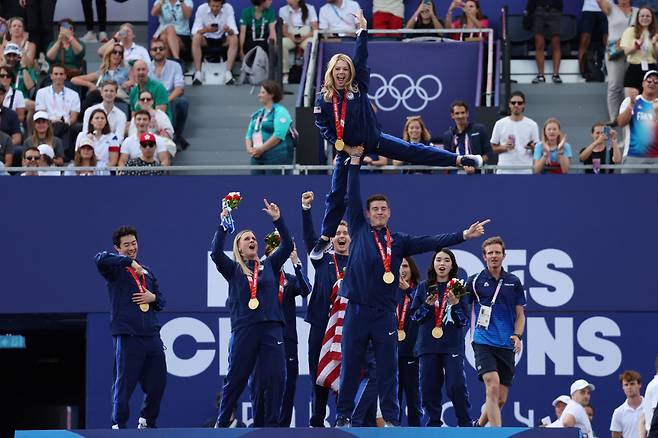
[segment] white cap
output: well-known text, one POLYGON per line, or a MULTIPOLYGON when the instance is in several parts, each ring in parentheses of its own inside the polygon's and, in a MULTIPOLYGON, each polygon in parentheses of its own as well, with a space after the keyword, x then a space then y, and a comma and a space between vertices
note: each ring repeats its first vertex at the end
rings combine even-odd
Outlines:
POLYGON ((654 70, 650 70, 646 72, 643 78, 643 80, 647 80, 651 75, 657 75, 658 77, 658 71, 654 70))
POLYGON ((5 46, 4 51, 4 55, 11 54, 16 54, 21 55, 22 53, 20 48, 17 44, 13 43, 9 43, 5 46))
POLYGON ((553 400, 552 405, 554 408, 558 402, 561 402, 565 404, 568 404, 570 400, 571 400, 569 396, 565 395, 561 395, 559 396, 553 400))
POLYGON ((83 137, 82 137, 78 144, 77 144, 75 149, 76 151, 82 147, 83 146, 89 146, 93 148, 93 142, 89 137, 85 136, 83 137))
POLYGON ((49 120, 49 117, 47 112, 42 110, 38 111, 37 110, 33 116, 33 120, 35 121, 41 119, 49 120))
POLYGON ((38 151, 39 149, 40 154, 49 156, 52 159, 54 159, 54 154, 55 156, 54 150, 50 145, 46 144, 42 144, 37 147, 38 151))
POLYGON ((590 391, 596 390, 594 385, 589 383, 584 379, 579 379, 572 383, 572 384, 570 388, 570 394, 572 395, 576 392, 589 387, 590 391))

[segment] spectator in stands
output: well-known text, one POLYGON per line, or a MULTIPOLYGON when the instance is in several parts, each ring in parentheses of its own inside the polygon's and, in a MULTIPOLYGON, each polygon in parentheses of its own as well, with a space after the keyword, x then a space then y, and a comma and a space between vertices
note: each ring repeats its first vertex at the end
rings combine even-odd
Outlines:
MULTIPOLYGON (((443 141, 444 149, 461 155, 470 154, 482 156, 483 163, 487 162, 489 153, 491 153, 491 147, 487 133, 483 125, 476 123, 471 123, 469 119, 469 109, 467 103, 463 101, 454 101, 450 107, 451 118, 456 123, 443 133, 443 141)), ((482 173, 474 168, 466 166, 464 170, 467 174, 482 173)))
POLYGON ((376 169, 388 165, 388 158, 380 155, 370 153, 365 155, 364 155, 362 160, 362 164, 371 168, 365 169, 371 173, 381 173, 382 171, 376 169))
MULTIPOLYGON (((138 104, 135 110, 143 110, 148 111, 151 117, 149 122, 148 131, 156 134, 162 137, 173 139, 175 132, 170 120, 164 112, 158 109, 153 109, 153 96, 149 91, 145 90, 140 93, 138 104)), ((135 135, 137 129, 134 117, 129 126, 128 135, 135 135)))
MULTIPOLYGON (((441 20, 436 15, 433 1, 426 2, 425 0, 420 0, 418 7, 415 12, 406 24, 406 29, 443 29, 444 26, 441 20)), ((428 33, 424 34, 412 34, 408 37, 416 38, 417 37, 440 37, 440 35, 436 33, 428 33)))
MULTIPOLYGON (((168 99, 173 115, 173 126, 170 135, 174 140, 182 149, 186 149, 189 144, 182 135, 188 115, 189 104, 187 99, 184 95, 184 79, 181 65, 177 62, 167 59, 167 55, 165 43, 157 39, 151 42, 151 53, 153 60, 150 71, 150 76, 163 84, 168 93, 168 99)), ((142 98, 145 92, 141 92, 139 97, 142 98)), ((140 101, 140 107, 144 107, 140 101)))
POLYGON ((655 362, 655 374, 652 380, 647 385, 645 390, 644 399, 647 401, 644 412, 640 415, 639 426, 640 430, 638 435, 642 438, 654 438, 658 433, 658 411, 657 407, 658 401, 658 357, 655 362))
POLYGON ((122 99, 127 99, 129 91, 135 83, 130 77, 130 72, 124 62, 124 48, 120 44, 114 43, 112 50, 108 51, 103 55, 100 67, 98 71, 75 77, 71 81, 74 85, 89 88, 82 107, 87 110, 90 106, 97 104, 102 101, 102 96, 98 89, 99 85, 109 80, 115 81, 119 87, 117 92, 117 96, 122 99))
POLYGON ((151 10, 151 15, 159 18, 159 25, 152 37, 163 42, 171 55, 176 60, 180 60, 181 47, 185 47, 189 51, 191 47, 191 35, 189 21, 192 15, 194 5, 192 0, 156 0, 151 10))
POLYGON ((542 141, 535 144, 534 149, 533 171, 537 174, 542 173, 563 174, 568 172, 570 165, 572 154, 572 150, 570 144, 566 142, 567 135, 561 132, 561 127, 559 122, 556 118, 550 117, 544 124, 542 132, 542 141))
POLYGON ((103 57, 106 52, 113 50, 116 43, 118 43, 122 45, 124 49, 124 59, 127 64, 132 65, 132 61, 142 60, 149 66, 151 62, 148 50, 144 47, 134 42, 135 36, 134 28, 131 23, 125 23, 120 26, 119 31, 115 33, 111 39, 100 47, 97 52, 99 56, 103 57))
MULTIPOLYGON (((141 153, 138 158, 130 159, 125 165, 125 167, 143 167, 145 166, 152 167, 158 166, 162 165, 155 160, 156 143, 155 136, 150 133, 145 133, 140 136, 140 145, 141 153)), ((122 174, 131 176, 140 175, 142 176, 147 175, 164 175, 164 170, 124 170, 122 174)))
POLYGON ((234 8, 224 0, 208 0, 207 4, 200 5, 196 12, 192 30, 192 53, 195 71, 192 85, 200 85, 204 82, 201 74, 202 56, 202 47, 206 47, 220 51, 220 56, 226 60, 226 70, 223 83, 228 84, 234 83, 232 72, 233 66, 239 49, 238 30, 235 20, 234 8))
MULTIPOLYGON (((41 154, 37 148, 38 147, 30 147, 23 150, 22 163, 22 167, 39 167, 39 161, 41 157, 41 154)), ((39 176, 39 173, 36 171, 27 171, 23 173, 22 172, 21 176, 39 176)))
POLYGON ((498 120, 494 126, 490 142, 494 153, 499 154, 498 162, 499 166, 513 165, 518 166, 527 166, 529 169, 498 169, 497 174, 510 173, 531 173, 532 159, 535 144, 539 141, 538 126, 533 120, 523 115, 526 103, 525 96, 522 92, 516 91, 511 94, 509 102, 510 116, 498 120))
POLYGON ((46 59, 52 64, 59 64, 64 66, 66 70, 66 78, 69 80, 83 73, 84 61, 85 53, 86 49, 84 43, 78 40, 75 36, 75 30, 74 23, 70 18, 66 18, 60 21, 59 28, 59 32, 56 40, 49 43, 46 53, 46 59))
POLYGON ((637 371, 631 370, 626 370, 618 377, 627 400, 615 409, 612 415, 610 427, 612 438, 632 437, 634 438, 639 436, 639 422, 640 416, 645 410, 645 405, 649 402, 642 397, 640 392, 641 386, 641 376, 637 371))
POLYGON ((46 144, 52 147, 55 153, 54 160, 56 165, 61 166, 64 164, 65 154, 65 150, 62 141, 54 135, 53 125, 49 118, 48 114, 44 111, 38 111, 34 114, 31 134, 24 142, 23 147, 26 148, 36 147, 42 144, 46 144))
POLYGON ((91 112, 88 124, 86 128, 86 133, 80 132, 76 139, 75 145, 77 149, 81 145, 84 138, 88 138, 91 142, 98 160, 105 162, 111 167, 116 166, 119 158, 120 143, 116 135, 111 131, 105 111, 101 107, 91 112))
MULTIPOLYGON (((5 45, 4 56, 6 66, 18 71, 20 76, 16 88, 22 92, 25 97, 29 96, 31 91, 35 88, 37 81, 37 75, 34 69, 27 59, 23 59, 20 47, 12 43, 5 45)), ((26 101, 26 107, 30 110, 30 101, 26 101)))
POLYGON ((591 43, 592 35, 598 36, 603 39, 595 42, 595 45, 603 44, 603 48, 607 45, 608 35, 608 24, 606 16, 596 0, 584 0, 581 17, 581 32, 578 53, 578 57, 581 74, 584 76, 586 59, 586 53, 591 43))
MULTIPOLYGON (((0 130, 10 136, 11 140, 14 145, 20 145, 22 141, 22 137, 18 115, 15 111, 3 105, 0 108, 0 130)), ((3 85, 0 85, 0 101, 4 102, 7 90, 3 85)))
POLYGON ((14 151, 15 149, 10 137, 5 133, 0 131, 0 163, 3 163, 5 167, 11 167, 13 162, 14 151))
POLYGON ((53 65, 51 71, 51 85, 38 90, 35 99, 35 107, 36 111, 45 111, 53 124, 54 134, 62 140, 65 150, 70 150, 70 128, 76 123, 80 110, 80 101, 78 93, 71 89, 64 86, 66 75, 66 70, 64 66, 60 65, 53 65))
POLYGON ((7 47, 8 44, 14 44, 19 48, 21 56, 25 59, 25 64, 32 66, 36 55, 36 45, 32 42, 29 41, 29 36, 25 29, 23 17, 16 16, 8 20, 7 25, 7 34, 4 36, 2 44, 3 49, 7 47))
POLYGON ((316 10, 313 5, 307 5, 305 0, 287 0, 287 4, 283 6, 279 9, 279 16, 282 21, 282 60, 283 82, 287 84, 290 67, 289 55, 291 50, 294 50, 296 57, 302 55, 314 31, 318 29, 318 19, 316 10))
MULTIPOLYGON (((260 165, 292 164, 292 143, 289 131, 292 123, 292 119, 288 111, 284 106, 279 104, 283 96, 282 88, 276 81, 265 80, 262 85, 258 96, 262 107, 252 115, 245 138, 245 147, 247 152, 251 157, 251 165, 260 165)), ((275 174, 281 171, 253 171, 252 174, 275 174)))
POLYGON ((19 0, 21 6, 26 9, 27 24, 27 28, 30 35, 30 40, 36 44, 37 53, 45 52, 47 46, 53 39, 53 21, 55 10, 57 0, 19 0))
POLYGON ((583 379, 578 379, 570 387, 571 399, 563 411, 560 420, 563 427, 575 427, 579 428, 583 435, 589 437, 593 436, 593 433, 590 420, 584 407, 589 404, 591 393, 596 387, 583 379))
MULTIPOLYGON (((133 120, 137 129, 135 133, 125 138, 121 145, 119 163, 119 167, 123 167, 129 159, 138 158, 141 152, 139 140, 142 135, 149 132, 149 127, 151 120, 151 116, 149 112, 145 110, 140 110, 133 114, 133 120)), ((169 166, 171 161, 169 153, 162 137, 155 135, 156 143, 156 149, 157 159, 162 165, 169 166)))
MULTIPOLYGON (((54 164, 54 151, 51 146, 46 144, 42 144, 37 147, 40 154, 39 167, 50 167, 57 168, 54 164)), ((46 171, 39 171, 39 176, 61 176, 61 172, 56 170, 50 170, 46 171)))
POLYGON ((553 400, 552 405, 555 411, 556 420, 550 424, 550 417, 545 417, 549 420, 549 424, 543 423, 540 427, 549 427, 553 428, 557 427, 561 427, 560 418, 564 409, 569 402, 570 401, 570 397, 566 395, 560 395, 553 400))
POLYGON ((535 11, 527 11, 533 14, 534 39, 536 51, 535 55, 538 72, 532 83, 535 84, 547 82, 544 75, 545 59, 545 39, 550 38, 552 57, 553 74, 552 81, 557 84, 561 84, 562 80, 559 74, 561 59, 561 47, 560 42, 561 22, 563 7, 563 0, 535 0, 535 11))
POLYGON ((404 18, 404 4, 402 0, 373 0, 372 29, 399 29, 403 28, 404 18))
POLYGON ((276 42, 276 17, 274 12, 271 8, 272 0, 251 0, 253 6, 242 9, 240 20, 240 31, 239 35, 240 45, 240 57, 244 60, 245 54, 257 46, 261 47, 265 52, 269 54, 268 41, 276 42))
MULTIPOLYGON (((406 120, 401 138, 405 141, 418 144, 428 145, 434 147, 434 144, 431 142, 432 138, 430 133, 426 125, 421 116, 408 116, 406 120)), ((392 163, 395 166, 404 166, 410 164, 399 160, 393 160, 392 163)), ((403 173, 416 173, 416 171, 403 171, 403 173)), ((418 171, 418 173, 430 173, 430 171, 418 171)))
POLYGON ((630 96, 634 89, 641 93, 642 91, 643 78, 647 71, 658 69, 656 62, 656 55, 658 51, 658 36, 655 15, 652 9, 648 7, 641 7, 638 12, 634 25, 628 28, 623 32, 620 43, 626 55, 628 67, 624 76, 624 90, 626 97, 630 96))
POLYGON ((74 159, 67 168, 71 169, 64 172, 64 176, 77 176, 110 175, 110 172, 104 169, 108 166, 96 157, 92 140, 86 137, 81 139, 80 143, 76 146, 76 150, 74 159), (74 170, 79 167, 94 167, 98 170, 74 170))
POLYGON ((146 90, 150 92, 154 99, 154 107, 163 111, 165 111, 171 120, 171 116, 168 94, 166 89, 163 84, 156 80, 149 77, 149 65, 145 62, 141 60, 137 60, 133 65, 132 71, 136 84, 131 90, 129 96, 131 110, 136 112, 138 104, 138 98, 142 91, 146 90))
POLYGON ((631 6, 630 0, 618 0, 618 5, 611 0, 597 0, 598 4, 602 11, 607 16, 608 24, 608 43, 606 53, 607 87, 607 103, 609 116, 611 121, 616 120, 621 103, 624 98, 624 74, 628 66, 624 52, 621 46, 621 38, 624 31, 631 23, 635 19, 638 9, 631 6))
POLYGON ((106 113, 110 129, 116 136, 120 143, 123 139, 125 134, 127 119, 125 112, 115 105, 117 94, 118 86, 116 82, 112 80, 107 80, 101 84, 101 90, 102 102, 86 109, 83 116, 82 133, 87 134, 88 132, 89 121, 93 112, 98 109, 102 109, 106 113))
POLYGON ((15 84, 15 74, 14 69, 7 66, 0 66, 0 83, 7 91, 2 106, 13 109, 17 114, 19 120, 22 124, 25 120, 26 110, 26 102, 23 93, 12 86, 15 84))
POLYGON ((106 29, 107 23, 107 9, 106 0, 96 0, 95 2, 98 21, 99 32, 98 37, 94 31, 94 18, 92 0, 81 0, 82 4, 85 23, 87 30, 86 34, 80 40, 87 43, 93 43, 97 42, 106 43, 109 39, 106 29))
POLYGON ((621 151, 617 139, 617 134, 614 129, 601 123, 595 123, 591 129, 591 133, 593 141, 590 145, 582 149, 579 156, 580 160, 583 164, 593 166, 593 169, 586 169, 584 173, 612 173, 612 170, 606 170, 600 171, 600 165, 618 164, 621 163, 621 151))
MULTIPOLYGON (((332 31, 340 36, 347 36, 356 33, 357 27, 357 22, 353 14, 358 13, 361 9, 358 3, 353 0, 327 0, 327 3, 320 8, 319 15, 319 29, 332 31)), ((325 33, 325 37, 329 36, 325 33)))
MULTIPOLYGON (((653 165, 658 164, 658 146, 655 141, 656 123, 655 108, 658 104, 658 71, 650 70, 644 76, 642 87, 642 94, 638 96, 637 92, 633 92, 622 102, 617 120, 618 126, 625 127, 624 136, 624 152, 623 164, 640 164, 653 165)), ((638 169, 622 168, 622 173, 644 173, 645 169, 638 169)), ((652 169, 648 172, 657 173, 658 169, 652 169)), ((640 15, 647 9, 641 8, 640 15)))
MULTIPOLYGON (((448 8, 445 21, 446 27, 454 29, 463 29, 467 28, 472 29, 484 29, 489 28, 489 22, 487 17, 482 14, 480 4, 478 0, 453 0, 448 8), (453 20, 453 11, 458 8, 462 8, 462 13, 457 19, 453 20)), ((473 33, 467 34, 462 33, 455 35, 454 38, 461 41, 479 41, 485 38, 483 33, 473 33)))

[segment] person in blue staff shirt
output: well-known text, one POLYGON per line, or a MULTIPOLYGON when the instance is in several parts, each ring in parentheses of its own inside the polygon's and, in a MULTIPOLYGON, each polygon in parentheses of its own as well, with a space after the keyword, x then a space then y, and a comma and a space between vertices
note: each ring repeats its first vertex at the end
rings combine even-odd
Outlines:
POLYGON ((138 235, 135 228, 124 226, 113 232, 112 239, 116 253, 104 251, 98 253, 95 257, 97 268, 107 283, 111 306, 110 317, 110 329, 113 337, 114 357, 112 396, 112 429, 126 428, 129 417, 129 401, 138 381, 145 395, 138 422, 138 428, 155 428, 166 383, 167 373, 163 344, 159 332, 161 327, 156 315, 165 305, 165 301, 160 291, 156 277, 151 269, 137 261, 138 249, 138 235))
POLYGON ((420 373, 420 383, 423 407, 428 419, 426 427, 439 427, 443 426, 442 415, 442 389, 445 384, 445 393, 452 403, 459 427, 471 427, 472 421, 469 413, 470 407, 469 396, 464 373, 464 328, 468 322, 468 306, 463 299, 457 298, 451 289, 446 290, 449 281, 454 278, 458 278, 458 266, 454 253, 445 247, 435 252, 427 272, 427 280, 419 285, 412 304, 412 317, 420 326, 414 352, 419 359, 420 373))
POLYGON ((267 383, 267 397, 264 401, 264 426, 269 427, 278 427, 280 410, 285 386, 285 353, 283 335, 284 318, 281 304, 278 299, 280 272, 283 265, 293 251, 293 243, 277 205, 264 200, 264 210, 271 218, 281 237, 280 248, 261 262, 258 256, 258 245, 255 234, 249 229, 237 233, 233 241, 233 261, 223 251, 227 232, 223 224, 229 214, 228 209, 223 209, 220 216, 222 220, 215 233, 211 246, 211 257, 221 275, 225 278, 229 286, 228 304, 231 324, 231 337, 229 347, 228 370, 223 389, 216 427, 228 427, 238 399, 247 384, 250 375, 256 366, 263 374, 256 377, 267 383))
MULTIPOLYGON (((316 384, 318 363, 332 303, 331 297, 337 287, 338 280, 342 278, 344 270, 347 265, 351 240, 346 221, 341 221, 332 240, 334 253, 324 253, 320 259, 310 261, 315 269, 313 288, 308 303, 305 321, 310 324, 308 343, 308 362, 312 388, 311 401, 311 412, 309 423, 310 427, 324 427, 329 389, 316 384)), ((307 251, 310 253, 317 239, 311 212, 311 207, 314 200, 314 192, 306 191, 301 195, 303 235, 307 251)))
MULTIPOLYGON (((471 123, 469 119, 469 108, 466 102, 457 100, 451 103, 450 108, 450 114, 455 124, 445 131, 442 138, 444 147, 448 151, 462 155, 471 154, 481 156, 484 163, 488 161, 488 156, 492 151, 490 142, 484 126, 478 123, 471 123)), ((467 174, 480 173, 480 171, 472 167, 465 167, 464 169, 467 174)))
POLYGON ((425 145, 408 142, 382 132, 374 111, 368 97, 370 70, 367 64, 368 53, 367 46, 367 22, 360 10, 355 16, 358 26, 355 49, 353 59, 342 53, 334 55, 328 63, 321 92, 317 98, 314 109, 315 123, 324 139, 336 148, 338 155, 332 176, 331 191, 327 197, 321 235, 309 256, 313 259, 320 258, 330 245, 330 239, 334 236, 336 229, 346 210, 347 160, 349 155, 355 147, 362 146, 367 154, 373 154, 412 164, 439 166, 468 166, 479 168, 482 164, 481 156, 469 155, 462 156, 425 145))
MULTIPOLYGON (((403 258, 400 267, 398 302, 396 310, 396 317, 398 334, 398 402, 402 407, 402 400, 406 396, 407 414, 407 420, 408 426, 416 427, 420 425, 420 420, 423 414, 420 407, 419 380, 419 364, 414 349, 418 333, 418 324, 412 319, 411 310, 411 305, 420 280, 420 273, 414 259, 410 256, 403 258)), ((399 418, 400 424, 402 421, 402 409, 399 418)))
POLYGON ((368 342, 372 340, 375 356, 378 393, 383 417, 387 425, 398 425, 400 412, 397 397, 397 379, 398 367, 397 346, 398 342, 395 312, 396 308, 400 266, 403 258, 432 250, 436 248, 460 243, 467 239, 484 235, 484 226, 490 221, 476 222, 465 231, 431 236, 414 236, 390 231, 388 224, 391 214, 388 199, 380 194, 369 196, 366 205, 367 222, 363 210, 360 192, 359 169, 364 147, 355 147, 352 151, 348 173, 348 219, 352 241, 345 278, 339 294, 349 300, 345 313, 341 346, 342 357, 336 421, 336 427, 349 427, 359 380, 359 370, 363 362, 368 342))
POLYGON ((485 240, 482 245, 482 250, 486 268, 476 275, 470 277, 466 285, 467 299, 474 309, 471 327, 476 368, 479 378, 486 386, 486 406, 475 426, 484 426, 488 423, 493 427, 502 427, 501 411, 507 399, 515 371, 515 354, 521 351, 525 319, 524 308, 526 300, 522 284, 518 277, 505 271, 502 266, 505 256, 505 243, 498 235, 485 240))

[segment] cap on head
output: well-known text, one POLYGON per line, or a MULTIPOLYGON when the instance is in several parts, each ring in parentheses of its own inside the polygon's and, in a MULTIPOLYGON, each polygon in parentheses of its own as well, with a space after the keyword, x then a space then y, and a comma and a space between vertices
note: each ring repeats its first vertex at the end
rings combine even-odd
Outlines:
POLYGON ((578 379, 572 383, 570 390, 570 394, 572 395, 576 392, 589 387, 590 391, 591 391, 595 390, 595 385, 589 383, 584 379, 578 379))
POLYGON ((558 402, 561 402, 565 404, 568 404, 570 400, 570 397, 566 395, 561 395, 559 396, 553 400, 552 405, 554 407, 556 406, 558 402))
POLYGON ((145 143, 156 143, 156 139, 154 134, 148 132, 143 134, 140 137, 140 144, 145 143))
POLYGON ((76 151, 80 149, 80 148, 84 146, 88 146, 93 148, 93 141, 89 138, 85 136, 86 137, 82 137, 78 144, 76 146, 76 151))
POLYGON ((55 154, 53 149, 50 145, 46 144, 42 144, 37 147, 38 151, 39 149, 40 154, 49 156, 52 159, 54 159, 55 154))
POLYGON ((658 71, 654 70, 650 70, 644 75, 643 80, 647 80, 649 77, 653 75, 658 77, 658 71))
POLYGON ((49 120, 49 117, 47 112, 45 111, 38 111, 34 113, 33 119, 34 121, 41 120, 49 120))
POLYGON ((13 54, 20 55, 18 56, 22 55, 21 49, 20 48, 17 44, 13 43, 9 43, 5 46, 4 51, 4 55, 13 54))

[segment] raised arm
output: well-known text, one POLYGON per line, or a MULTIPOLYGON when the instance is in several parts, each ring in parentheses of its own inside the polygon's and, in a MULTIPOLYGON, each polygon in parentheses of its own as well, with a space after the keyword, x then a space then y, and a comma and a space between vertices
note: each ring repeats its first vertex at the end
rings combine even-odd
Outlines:
POLYGON ((443 247, 451 246, 472 238, 481 237, 484 233, 484 226, 490 222, 488 218, 487 220, 475 222, 467 229, 461 232, 433 235, 435 236, 412 236, 404 235, 403 246, 403 255, 404 257, 431 251, 443 247))
POLYGON ((96 254, 95 259, 96 266, 100 273, 105 279, 110 280, 114 278, 118 269, 126 268, 132 265, 133 261, 130 257, 105 251, 103 251, 96 254))
POLYGON ((351 156, 348 172, 348 180, 347 195, 348 199, 347 206, 347 213, 349 224, 349 229, 350 235, 354 236, 358 229, 366 225, 366 221, 363 209, 360 192, 360 157, 363 152, 363 147, 357 147, 355 154, 351 156))
POLYGON ((314 199, 314 193, 311 191, 307 191, 302 194, 301 203, 302 201, 302 215, 303 237, 304 243, 309 254, 316 243, 318 237, 314 228, 311 211, 311 206, 314 199))
MULTIPOLYGON (((211 258, 215 264, 218 271, 223 275, 226 280, 230 280, 235 271, 235 266, 236 262, 232 260, 225 254, 223 249, 226 236, 226 232, 220 223, 215 233, 211 245, 211 258)), ((224 209, 221 214, 221 218, 227 217, 228 211, 224 209)))
POLYGON ((289 258, 294 246, 292 239, 280 213, 279 207, 273 203, 269 203, 265 198, 264 200, 265 207, 263 210, 272 218, 274 225, 279 233, 281 240, 279 247, 267 258, 270 260, 272 268, 275 274, 278 275, 285 261, 289 258))
POLYGON ((368 58, 368 54, 367 43, 368 39, 367 22, 363 16, 363 12, 360 10, 358 14, 352 14, 356 17, 358 27, 355 47, 353 57, 353 61, 356 72, 356 79, 359 85, 363 86, 366 90, 359 90, 366 93, 369 86, 370 70, 367 64, 368 58))

